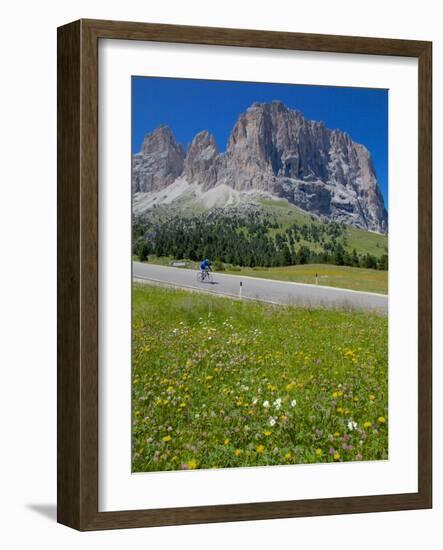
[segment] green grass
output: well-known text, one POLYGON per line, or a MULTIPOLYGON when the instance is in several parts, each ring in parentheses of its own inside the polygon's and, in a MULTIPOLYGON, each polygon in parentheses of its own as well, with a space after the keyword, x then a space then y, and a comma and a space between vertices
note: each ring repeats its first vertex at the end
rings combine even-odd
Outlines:
POLYGON ((388 252, 388 236, 363 230, 348 226, 347 231, 348 236, 347 249, 351 252, 354 248, 359 252, 368 253, 378 257, 388 252))
MULTIPOLYGON (((284 231, 290 226, 295 223, 299 225, 308 224, 322 224, 321 220, 316 217, 305 212, 285 200, 263 200, 260 203, 264 210, 271 214, 276 216, 277 222, 282 226, 278 229, 272 229, 271 234, 284 231)), ((350 226, 346 226, 347 243, 345 247, 350 253, 355 248, 359 254, 364 254, 368 253, 378 257, 387 252, 388 246, 388 236, 367 231, 350 226)), ((316 246, 311 242, 305 241, 302 239, 299 244, 305 244, 316 251, 320 251, 320 246, 316 246)))
POLYGON ((282 225, 283 230, 295 223, 302 225, 305 223, 308 224, 317 220, 316 217, 307 213, 285 200, 276 200, 271 199, 260 201, 260 204, 266 212, 276 215, 277 219, 282 225))
POLYGON ((387 318, 363 313, 278 307, 150 286, 133 285, 133 334, 132 427, 133 471, 151 471, 386 459, 388 455, 387 406, 387 318))
MULTIPOLYGON (((175 263, 181 263, 185 262, 187 264, 182 268, 194 269, 198 269, 201 262, 193 261, 187 259, 185 260, 179 260, 175 259, 171 256, 162 256, 160 257, 150 254, 147 263, 151 263, 157 265, 171 266, 175 263)), ((133 255, 133 261, 139 261, 139 257, 137 255, 133 255)))
POLYGON ((318 276, 318 284, 340 288, 379 293, 387 293, 388 289, 388 272, 371 269, 358 268, 321 264, 306 264, 293 266, 269 268, 243 268, 232 271, 227 268, 226 273, 231 273, 237 275, 245 275, 253 277, 258 277, 276 280, 313 284, 316 282, 316 273, 318 276))

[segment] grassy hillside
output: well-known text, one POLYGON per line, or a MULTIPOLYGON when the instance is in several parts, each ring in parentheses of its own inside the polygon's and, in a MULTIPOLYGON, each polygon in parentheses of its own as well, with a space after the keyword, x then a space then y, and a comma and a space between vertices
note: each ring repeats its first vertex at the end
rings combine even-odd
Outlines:
POLYGON ((277 307, 136 284, 133 288, 132 470, 142 471, 250 466, 387 459, 388 455, 387 400, 388 393, 387 348, 387 318, 361 313, 277 307))
POLYGON ((228 268, 226 272, 238 275, 244 275, 276 280, 312 284, 316 284, 316 274, 319 285, 329 286, 369 292, 381 293, 386 294, 388 290, 388 272, 371 269, 357 268, 345 266, 338 266, 322 264, 308 264, 302 265, 268 268, 244 268, 232 270, 228 268))
MULTIPOLYGON (((272 230, 274 233, 283 231, 295 223, 300 225, 307 224, 321 225, 323 222, 315 216, 305 212, 285 200, 270 200, 261 200, 261 204, 265 211, 276 216, 278 222, 282 228, 272 230)), ((347 243, 343 246, 350 252, 355 248, 358 253, 364 254, 368 253, 378 256, 388 251, 388 236, 355 228, 351 226, 345 226, 347 243)), ((308 240, 301 243, 313 246, 308 240)))

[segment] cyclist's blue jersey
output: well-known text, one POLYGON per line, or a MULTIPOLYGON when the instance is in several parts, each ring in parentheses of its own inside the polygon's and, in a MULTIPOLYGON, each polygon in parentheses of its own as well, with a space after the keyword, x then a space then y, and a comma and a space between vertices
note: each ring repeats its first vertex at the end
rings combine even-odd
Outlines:
POLYGON ((205 260, 203 260, 200 265, 201 270, 208 269, 210 265, 209 261, 205 260))

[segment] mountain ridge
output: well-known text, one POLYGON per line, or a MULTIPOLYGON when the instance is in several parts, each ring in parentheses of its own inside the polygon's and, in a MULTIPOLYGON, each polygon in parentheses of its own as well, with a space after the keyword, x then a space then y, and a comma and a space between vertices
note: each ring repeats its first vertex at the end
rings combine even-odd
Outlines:
POLYGON ((327 128, 324 123, 305 118, 301 112, 290 108, 279 101, 268 103, 254 103, 240 115, 229 136, 226 151, 220 152, 214 136, 205 129, 196 135, 186 151, 176 140, 171 129, 165 125, 159 127, 145 137, 140 153, 133 154, 132 186, 136 208, 140 212, 154 205, 207 196, 215 197, 227 206, 234 200, 240 203, 252 200, 257 196, 267 196, 285 199, 305 211, 322 218, 381 233, 388 233, 388 218, 369 151, 362 145, 353 141, 347 132, 327 128))

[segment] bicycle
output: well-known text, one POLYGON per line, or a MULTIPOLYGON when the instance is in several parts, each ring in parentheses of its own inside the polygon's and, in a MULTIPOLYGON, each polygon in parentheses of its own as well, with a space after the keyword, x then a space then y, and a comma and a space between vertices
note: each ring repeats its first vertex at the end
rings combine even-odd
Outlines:
POLYGON ((207 281, 208 283, 212 283, 213 281, 213 277, 211 272, 207 270, 199 270, 197 274, 197 280, 198 282, 202 282, 207 281))

